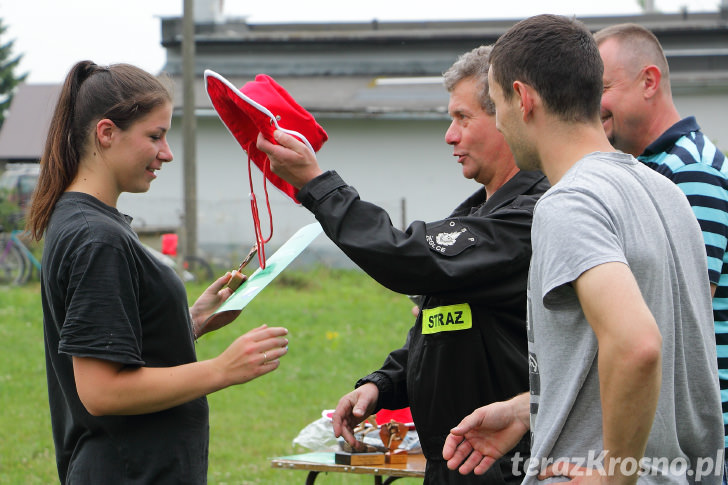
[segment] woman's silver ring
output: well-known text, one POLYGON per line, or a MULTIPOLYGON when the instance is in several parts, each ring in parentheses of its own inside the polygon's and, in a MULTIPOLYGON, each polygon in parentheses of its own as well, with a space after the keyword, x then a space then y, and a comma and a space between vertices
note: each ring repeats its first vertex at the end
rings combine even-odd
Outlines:
POLYGON ((263 364, 267 364, 268 360, 267 357, 267 353, 264 352, 264 359, 263 364))

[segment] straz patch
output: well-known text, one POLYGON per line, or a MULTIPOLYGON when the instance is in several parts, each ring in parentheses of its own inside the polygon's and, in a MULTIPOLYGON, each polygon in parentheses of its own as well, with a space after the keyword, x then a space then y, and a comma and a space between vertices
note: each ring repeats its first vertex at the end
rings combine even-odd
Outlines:
POLYGON ((453 256, 457 255, 466 249, 476 244, 477 241, 475 237, 466 226, 456 220, 446 220, 436 225, 428 226, 426 232, 426 240, 431 250, 435 251, 446 256, 453 256))
POLYGON ((468 329, 472 328, 472 316, 469 304, 464 303, 454 305, 444 306, 422 310, 422 334, 431 334, 448 331, 455 331, 468 329))

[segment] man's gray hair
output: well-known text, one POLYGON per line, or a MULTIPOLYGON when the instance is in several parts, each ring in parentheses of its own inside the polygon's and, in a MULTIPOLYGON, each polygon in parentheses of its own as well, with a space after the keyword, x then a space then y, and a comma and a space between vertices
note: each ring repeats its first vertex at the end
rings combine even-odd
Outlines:
POLYGON ((488 75, 489 65, 489 57, 493 46, 480 46, 459 56, 458 60, 443 74, 444 84, 448 92, 452 92, 457 84, 465 79, 474 78, 481 89, 479 95, 480 103, 483 110, 491 116, 495 115, 495 106, 489 95, 488 75))

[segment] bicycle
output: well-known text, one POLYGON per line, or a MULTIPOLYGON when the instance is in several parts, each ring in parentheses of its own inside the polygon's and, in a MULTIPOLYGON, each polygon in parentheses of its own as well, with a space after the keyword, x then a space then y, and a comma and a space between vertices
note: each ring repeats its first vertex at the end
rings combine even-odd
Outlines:
POLYGON ((39 260, 35 257, 31 250, 27 247, 19 236, 24 231, 20 230, 13 230, 8 234, 3 231, 0 226, 0 245, 3 249, 0 259, 0 285, 22 285, 28 282, 33 273, 34 269, 40 274, 41 264, 39 260))

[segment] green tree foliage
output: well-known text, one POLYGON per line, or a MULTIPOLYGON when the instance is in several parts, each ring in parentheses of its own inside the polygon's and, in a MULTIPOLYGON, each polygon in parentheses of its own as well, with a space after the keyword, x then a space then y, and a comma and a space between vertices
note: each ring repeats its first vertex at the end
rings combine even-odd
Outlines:
POLYGON ((14 40, 4 41, 4 35, 7 29, 0 17, 0 128, 5 120, 5 115, 11 103, 16 86, 24 81, 27 76, 27 72, 17 77, 15 71, 23 55, 13 56, 12 49, 13 51, 14 40))
POLYGON ((6 190, 0 188, 0 229, 8 232, 12 230, 21 228, 22 214, 17 205, 8 200, 8 195, 6 190))

